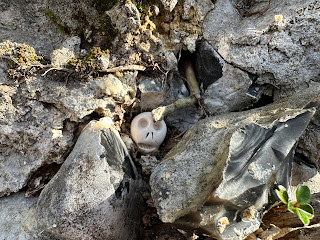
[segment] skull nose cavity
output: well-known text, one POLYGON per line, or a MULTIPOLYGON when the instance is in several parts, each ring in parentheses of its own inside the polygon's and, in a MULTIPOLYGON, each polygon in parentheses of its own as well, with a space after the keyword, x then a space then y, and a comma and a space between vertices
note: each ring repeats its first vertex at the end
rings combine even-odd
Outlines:
POLYGON ((164 121, 154 122, 152 116, 150 112, 145 112, 138 115, 132 120, 131 125, 131 134, 132 138, 138 146, 139 151, 146 153, 156 151, 164 140, 166 135, 167 129, 166 125, 164 121))

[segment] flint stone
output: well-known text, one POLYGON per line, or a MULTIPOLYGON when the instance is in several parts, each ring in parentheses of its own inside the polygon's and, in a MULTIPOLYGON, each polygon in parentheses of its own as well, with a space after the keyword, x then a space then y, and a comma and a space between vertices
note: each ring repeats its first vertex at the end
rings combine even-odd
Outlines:
POLYGON ((204 99, 204 103, 208 111, 213 115, 234 111, 238 111, 250 106, 259 99, 255 97, 251 97, 247 92, 252 84, 252 81, 247 73, 237 68, 235 68, 229 64, 223 64, 223 76, 209 86, 205 92, 203 97, 204 99))
POLYGON ((212 46, 208 44, 209 43, 205 41, 200 43, 197 47, 195 65, 195 69, 199 83, 203 88, 205 90, 207 89, 209 85, 210 85, 222 77, 222 68, 225 63, 224 61, 219 55, 212 47, 212 46))
POLYGON ((110 118, 105 117, 98 121, 92 121, 85 127, 78 140, 74 148, 58 172, 55 176, 42 191, 37 204, 37 221, 39 228, 56 237, 67 239, 79 239, 83 240, 98 239, 106 239, 110 240, 123 239, 137 239, 137 232, 139 227, 140 213, 142 201, 140 191, 142 183, 138 176, 136 169, 119 135, 111 126, 112 123, 110 118))
POLYGON ((150 178, 150 184, 152 191, 152 196, 160 218, 164 222, 170 222, 187 231, 194 231, 221 239, 242 239, 258 228, 265 210, 276 201, 272 196, 274 184, 290 186, 292 158, 297 141, 305 129, 315 111, 309 103, 314 102, 319 102, 320 85, 314 85, 291 97, 264 107, 243 112, 233 113, 208 118, 199 122, 189 129, 180 142, 168 153, 164 159, 155 169, 150 178), (220 221, 224 216, 231 223, 226 226, 220 221))

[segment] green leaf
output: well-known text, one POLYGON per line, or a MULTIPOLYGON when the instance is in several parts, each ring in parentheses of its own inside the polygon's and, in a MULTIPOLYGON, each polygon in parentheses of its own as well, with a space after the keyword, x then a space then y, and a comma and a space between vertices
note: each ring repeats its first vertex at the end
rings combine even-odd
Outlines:
POLYGON ((314 216, 314 211, 313 207, 309 204, 304 204, 300 205, 298 209, 301 211, 305 212, 303 213, 305 214, 309 217, 308 218, 312 219, 314 216))
POLYGON ((281 185, 278 186, 279 190, 277 189, 275 190, 278 197, 284 204, 288 204, 288 194, 286 190, 286 188, 281 185))
POLYGON ((311 198, 311 193, 309 187, 302 185, 303 186, 299 186, 296 191, 297 202, 300 204, 306 204, 310 202, 311 198))
POLYGON ((297 209, 295 208, 293 203, 291 202, 289 202, 288 205, 288 210, 293 213, 296 214, 297 214, 297 209))
POLYGON ((300 209, 298 207, 297 212, 297 214, 300 219, 304 225, 309 225, 310 221, 310 219, 306 213, 300 209))

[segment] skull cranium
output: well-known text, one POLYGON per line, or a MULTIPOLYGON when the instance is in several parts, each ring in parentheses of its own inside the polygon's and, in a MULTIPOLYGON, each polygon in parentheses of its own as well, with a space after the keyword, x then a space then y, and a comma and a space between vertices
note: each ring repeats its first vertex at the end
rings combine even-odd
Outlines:
POLYGON ((167 130, 166 123, 162 120, 163 121, 154 122, 152 117, 151 112, 145 112, 141 113, 134 118, 131 123, 131 135, 133 139, 136 143, 140 151, 144 153, 149 153, 157 150, 165 138, 167 130))

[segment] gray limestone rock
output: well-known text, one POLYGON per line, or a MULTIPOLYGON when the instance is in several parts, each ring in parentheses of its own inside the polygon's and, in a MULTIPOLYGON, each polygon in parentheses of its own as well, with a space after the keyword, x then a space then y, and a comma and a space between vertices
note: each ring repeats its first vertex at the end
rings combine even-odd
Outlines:
POLYGON ((152 196, 160 218, 164 222, 174 223, 178 227, 188 231, 194 231, 222 239, 243 239, 258 228, 263 215, 270 205, 277 201, 273 196, 273 189, 276 184, 290 186, 292 160, 297 141, 304 131, 315 111, 310 103, 319 102, 320 85, 315 85, 291 97, 264 107, 247 111, 216 116, 200 121, 187 131, 182 140, 172 149, 155 169, 150 178, 150 184, 152 191, 152 196), (224 224, 228 221, 229 225, 224 224))
POLYGON ((6 197, 0 198, 0 239, 9 240, 42 240, 39 236, 40 231, 37 230, 35 214, 36 214, 36 208, 37 198, 33 197, 25 198, 24 193, 19 193, 6 197))
POLYGON ((74 124, 65 118, 64 114, 53 106, 49 106, 36 100, 29 99, 18 94, 11 96, 10 92, 4 92, 0 91, 0 163, 0 196, 13 192, 17 192, 26 185, 31 173, 35 171, 45 163, 59 162, 63 161, 64 155, 73 144, 73 133, 75 128, 74 124))
MULTIPOLYGON (((134 97, 136 88, 135 84, 137 73, 128 71, 118 78, 111 74, 100 78, 95 78, 90 81, 85 82, 73 79, 68 79, 68 81, 62 81, 55 76, 48 73, 44 76, 39 75, 35 75, 25 78, 23 83, 19 84, 8 78, 1 78, 0 93, 0 186, 0 196, 13 192, 17 192, 26 185, 28 180, 33 172, 34 172, 45 163, 49 164, 53 162, 62 163, 65 159, 66 155, 75 142, 74 138, 78 123, 84 122, 87 116, 94 112, 104 116, 114 117, 116 104, 114 98, 119 102, 124 102, 131 99, 131 93, 134 97), (106 84, 111 77, 115 78, 117 82, 120 82, 120 89, 110 83, 106 92, 106 84)), ((2 68, 5 73, 8 69, 5 63, 2 68)))
POLYGON ((51 63, 53 66, 60 67, 66 66, 68 62, 77 56, 79 56, 80 50, 80 45, 81 41, 80 37, 76 36, 72 36, 74 37, 67 38, 62 44, 60 48, 56 49, 52 52, 50 57, 51 59, 51 63))
POLYGON ((111 119, 106 117, 96 121, 91 121, 83 130, 74 148, 58 172, 55 176, 42 191, 37 204, 37 221, 39 228, 52 235, 65 239, 75 240, 100 239, 116 240, 117 239, 137 239, 137 233, 139 229, 140 217, 140 213, 142 205, 142 200, 140 192, 142 186, 142 181, 140 180, 135 167, 117 131, 113 129, 111 119))
MULTIPOLYGON (((319 12, 320 2, 315 0, 306 1, 300 0, 293 3, 289 0, 281 0, 276 3, 271 3, 271 8, 262 15, 258 14, 251 16, 242 16, 239 12, 239 2, 245 4, 245 1, 217 0, 214 9, 208 13, 204 21, 204 37, 226 62, 254 74, 259 75, 257 83, 263 84, 267 83, 276 86, 274 96, 275 100, 292 94, 302 89, 306 88, 311 81, 319 81, 320 67, 320 53, 317 49, 320 42, 320 28, 318 23, 320 19, 319 12)), ((262 11, 266 6, 266 1, 250 1, 256 3, 247 12, 262 11)))
POLYGON ((13 1, 5 0, 1 1, 0 8, 1 15, 0 18, 0 41, 9 40, 27 44, 36 48, 37 51, 46 56, 49 57, 51 52, 61 44, 65 38, 64 34, 58 30, 44 11, 46 8, 44 1, 30 2, 13 1))

